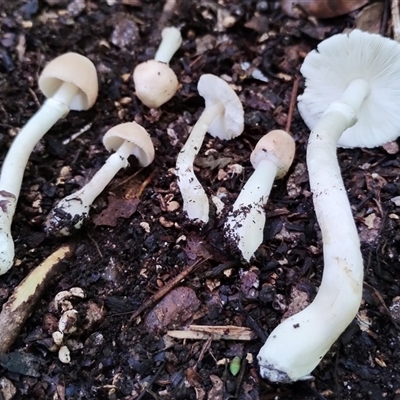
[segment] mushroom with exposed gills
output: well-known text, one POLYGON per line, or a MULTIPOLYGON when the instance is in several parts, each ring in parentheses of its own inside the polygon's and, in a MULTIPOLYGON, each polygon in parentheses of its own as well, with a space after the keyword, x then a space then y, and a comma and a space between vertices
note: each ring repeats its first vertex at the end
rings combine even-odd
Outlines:
POLYGON ((34 147, 49 129, 60 119, 66 116, 70 110, 87 110, 94 104, 98 91, 98 85, 96 69, 91 61, 84 56, 74 53, 67 53, 52 60, 43 70, 39 78, 39 88, 47 98, 42 106, 20 131, 12 142, 2 166, 0 178, 0 275, 5 273, 12 267, 14 255, 14 244, 11 234, 11 224, 15 211, 21 187, 24 171, 30 155, 34 147))
POLYGON ((253 174, 246 183, 242 189, 233 206, 232 210, 229 214, 224 228, 226 237, 240 250, 243 257, 248 262, 263 240, 263 232, 266 218, 264 207, 269 197, 272 186, 275 179, 279 179, 284 177, 289 169, 293 161, 295 152, 295 143, 291 135, 282 130, 273 130, 261 138, 251 154, 250 160, 255 170, 253 174))
POLYGON ((179 48, 182 42, 182 38, 179 29, 172 27, 163 28, 162 34, 162 40, 156 53, 155 58, 142 63, 136 66, 133 73, 133 78, 137 97, 149 108, 157 108, 172 98, 178 89, 179 83, 175 73, 168 65, 173 55, 179 48))
POLYGON ((141 167, 146 167, 153 161, 155 151, 150 137, 145 129, 135 122, 129 122, 120 124, 108 130, 103 139, 103 143, 108 151, 116 151, 107 160, 103 166, 84 187, 61 200, 51 212, 46 222, 46 230, 50 233, 60 236, 64 236, 72 234, 74 230, 79 229, 88 216, 90 207, 94 200, 104 189, 119 170, 128 166, 128 158, 131 154, 136 157, 141 167))
POLYGON ((194 160, 202 145, 206 133, 209 132, 213 137, 217 137, 223 140, 229 140, 238 136, 243 132, 244 126, 244 112, 240 100, 232 88, 223 79, 211 74, 205 74, 200 77, 198 84, 198 89, 199 93, 205 100, 205 108, 199 119, 193 127, 185 144, 178 155, 176 165, 176 174, 178 178, 178 185, 180 189, 183 200, 183 208, 190 220, 199 220, 207 224, 209 218, 209 205, 207 196, 202 186, 195 175, 193 167, 194 160))
POLYGON ((271 381, 285 383, 307 378, 339 336, 353 320, 358 310, 362 296, 363 276, 363 262, 358 234, 342 178, 336 152, 337 145, 345 147, 372 147, 381 145, 396 138, 400 132, 400 114, 398 108, 400 100, 400 45, 394 41, 380 36, 355 30, 347 34, 338 34, 327 39, 319 44, 318 49, 308 54, 301 68, 302 73, 306 80, 306 89, 299 99, 298 107, 303 118, 311 130, 307 151, 307 164, 315 211, 322 233, 324 260, 324 268, 322 280, 318 293, 312 303, 302 311, 285 320, 272 331, 258 355, 261 376, 271 381))

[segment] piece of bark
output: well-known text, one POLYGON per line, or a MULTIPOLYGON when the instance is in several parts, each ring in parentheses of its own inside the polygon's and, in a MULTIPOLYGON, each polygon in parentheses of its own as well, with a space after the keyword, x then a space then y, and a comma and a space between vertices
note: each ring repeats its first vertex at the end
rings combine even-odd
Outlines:
POLYGON ((1 334, 0 349, 0 354, 5 353, 9 350, 18 336, 24 324, 32 313, 38 301, 41 297, 47 285, 52 282, 57 275, 61 272, 63 266, 61 261, 72 255, 73 247, 70 243, 62 246, 53 253, 38 266, 28 274, 26 278, 15 288, 14 292, 8 300, 3 306, 0 315, 0 330, 1 334))
POLYGON ((216 326, 194 325, 190 325, 188 330, 171 330, 167 332, 169 336, 180 339, 185 339, 206 340, 211 337, 215 340, 241 340, 246 341, 255 339, 256 337, 255 333, 251 329, 246 327, 228 326, 216 326))

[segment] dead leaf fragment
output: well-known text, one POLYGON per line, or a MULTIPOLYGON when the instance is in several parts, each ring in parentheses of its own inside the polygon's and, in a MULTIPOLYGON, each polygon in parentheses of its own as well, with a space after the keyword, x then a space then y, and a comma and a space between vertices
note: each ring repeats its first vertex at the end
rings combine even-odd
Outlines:
POLYGON ((145 319, 145 326, 150 331, 161 331, 166 329, 167 327, 180 326, 186 321, 191 318, 194 313, 200 308, 200 302, 195 293, 190 287, 178 287, 165 296, 150 312, 145 319))
POLYGON ((92 220, 95 225, 100 226, 108 226, 115 227, 117 224, 119 218, 129 218, 136 212, 138 204, 140 203, 139 199, 135 198, 127 200, 128 199, 120 199, 113 196, 108 196, 108 204, 107 208, 103 210, 100 214, 93 215, 92 220))
POLYGON ((214 375, 210 375, 210 379, 212 383, 213 386, 211 390, 209 391, 208 395, 208 399, 221 400, 223 400, 224 396, 224 386, 223 382, 218 376, 214 375))

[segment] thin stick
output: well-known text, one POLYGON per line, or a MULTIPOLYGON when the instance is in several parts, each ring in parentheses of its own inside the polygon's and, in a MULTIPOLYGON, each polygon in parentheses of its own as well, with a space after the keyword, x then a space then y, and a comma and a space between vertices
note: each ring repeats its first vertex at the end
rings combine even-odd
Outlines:
POLYGON ((392 5, 391 9, 392 19, 393 32, 394 40, 398 42, 400 42, 400 15, 399 4, 399 0, 392 0, 392 5))
POLYGON ((299 79, 298 75, 294 80, 292 88, 290 101, 287 119, 286 128, 285 127, 286 132, 290 133, 291 125, 293 117, 293 114, 297 97, 298 90, 300 77, 299 79))
POLYGON ((207 258, 202 260, 190 266, 188 266, 180 273, 176 277, 172 279, 156 293, 143 303, 131 316, 130 321, 132 321, 135 319, 148 308, 150 307, 158 301, 174 288, 184 279, 196 269, 205 262, 212 257, 207 258))
POLYGON ((157 170, 153 170, 149 175, 143 182, 138 190, 137 194, 137 198, 140 198, 144 190, 153 179, 156 174, 157 170))
POLYGON ((26 321, 32 313, 37 303, 47 287, 63 269, 60 261, 70 257, 73 251, 73 244, 68 244, 62 246, 48 257, 38 266, 28 274, 26 278, 16 287, 13 294, 3 306, 0 315, 0 330, 1 334, 0 347, 0 354, 5 353, 9 350, 15 341, 26 321))

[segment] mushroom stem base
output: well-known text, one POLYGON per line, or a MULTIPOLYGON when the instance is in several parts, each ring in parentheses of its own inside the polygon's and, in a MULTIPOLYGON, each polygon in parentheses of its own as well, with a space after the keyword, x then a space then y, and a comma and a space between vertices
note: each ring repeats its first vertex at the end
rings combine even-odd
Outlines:
POLYGON ((362 297, 363 271, 363 262, 358 235, 349 202, 343 182, 336 154, 337 142, 344 130, 350 127, 354 120, 349 113, 340 111, 341 106, 329 108, 311 133, 307 150, 307 164, 309 172, 310 183, 316 215, 322 232, 324 260, 324 270, 321 285, 314 301, 304 310, 282 322, 270 335, 258 355, 261 375, 269 380, 279 382, 289 382, 298 380, 308 376, 339 336, 355 317, 362 297))

